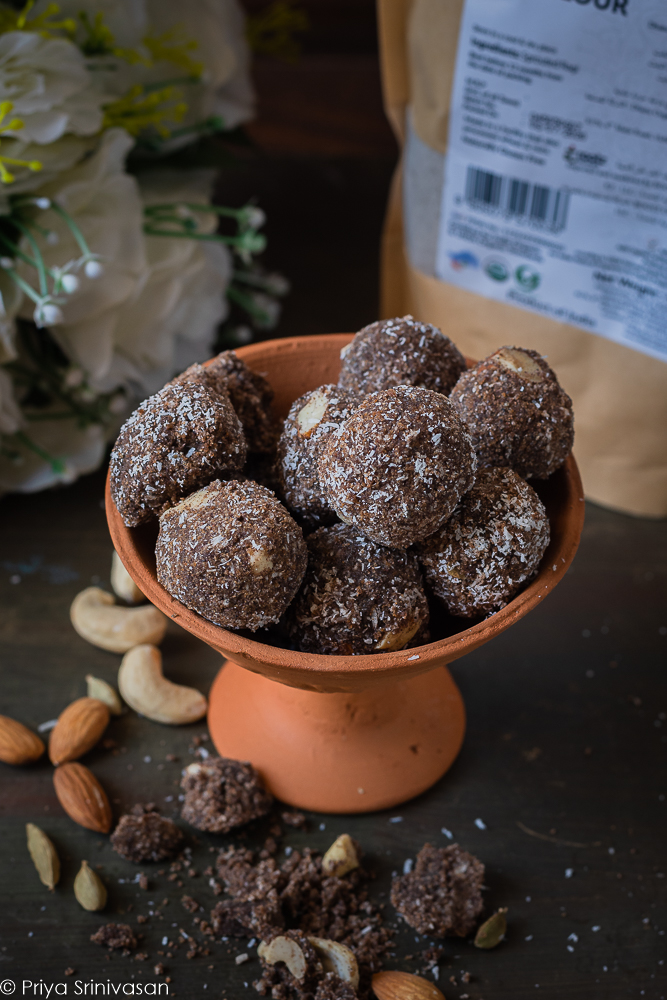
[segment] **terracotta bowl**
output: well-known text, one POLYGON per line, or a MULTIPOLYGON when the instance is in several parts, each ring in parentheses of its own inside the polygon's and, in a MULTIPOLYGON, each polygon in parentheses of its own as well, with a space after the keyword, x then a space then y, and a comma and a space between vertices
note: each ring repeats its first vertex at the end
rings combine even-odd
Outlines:
MULTIPOLYGON (((228 658, 212 687, 208 719, 213 739, 221 755, 251 761, 262 773, 269 787, 279 798, 298 807, 327 812, 361 812, 395 805, 428 788, 448 769, 459 751, 465 728, 464 705, 446 665, 489 641, 537 606, 563 576, 576 553, 584 517, 584 492, 573 456, 545 483, 534 483, 549 513, 552 538, 536 578, 500 612, 466 629, 465 620, 450 618, 444 611, 433 608, 432 625, 435 641, 409 650, 361 656, 326 656, 293 651, 215 625, 176 601, 156 580, 154 549, 157 525, 126 528, 111 499, 107 482, 106 504, 109 527, 115 548, 128 571, 151 602, 187 630, 228 658)), ((250 367, 266 375, 275 390, 274 405, 278 416, 285 417, 293 400, 308 390, 338 379, 340 350, 352 339, 349 333, 266 341, 236 351, 250 367)))

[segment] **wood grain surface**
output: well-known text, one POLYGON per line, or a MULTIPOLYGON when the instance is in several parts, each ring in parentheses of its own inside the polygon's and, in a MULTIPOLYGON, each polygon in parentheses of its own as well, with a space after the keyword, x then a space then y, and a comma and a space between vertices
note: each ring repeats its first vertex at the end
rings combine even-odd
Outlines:
MULTIPOLYGON (((394 813, 349 817, 309 816, 308 832, 288 832, 281 847, 308 844, 320 850, 345 831, 360 840, 378 877, 372 893, 387 893, 391 877, 427 840, 442 846, 450 842, 442 827, 487 864, 487 911, 509 906, 508 940, 493 952, 483 954, 464 941, 447 940, 439 975, 447 997, 502 998, 546 997, 663 996, 665 977, 664 843, 665 783, 665 568, 667 564, 667 526, 625 517, 590 506, 580 553, 565 580, 541 606, 501 637, 451 667, 466 701, 469 723, 463 751, 449 774, 432 790, 394 813), (460 985, 461 970, 470 971, 473 981, 460 985)), ((244 942, 213 946, 211 956, 187 960, 182 946, 172 961, 159 957, 161 939, 182 929, 200 939, 179 899, 186 893, 203 905, 205 918, 216 901, 202 872, 226 838, 188 832, 196 875, 168 882, 168 865, 133 866, 112 852, 107 838, 78 827, 61 811, 53 791, 51 767, 46 760, 25 769, 0 765, 0 978, 72 982, 87 979, 142 982, 155 979, 153 964, 164 960, 173 996, 241 998, 259 970, 255 957, 238 967, 233 956, 248 950, 244 942), (25 848, 25 822, 38 823, 52 838, 63 860, 63 877, 54 894, 42 887, 25 848), (146 962, 108 956, 88 939, 103 920, 126 921, 145 935, 146 962), (110 891, 105 915, 84 913, 73 898, 72 883, 82 858, 97 866, 110 891), (132 881, 141 870, 149 876, 147 891, 132 881), (136 916, 152 914, 145 925, 137 925, 136 916)), ((100 474, 58 491, 30 497, 5 497, 0 504, 0 580, 2 661, 1 710, 35 729, 84 693, 86 672, 114 682, 121 657, 89 646, 70 627, 67 607, 78 590, 92 582, 108 587, 111 551, 102 508, 103 478, 100 474)), ((192 736, 206 732, 202 724, 172 730, 127 713, 109 724, 115 748, 94 750, 83 759, 109 792, 116 818, 138 801, 155 801, 166 815, 178 818, 178 783, 182 766, 192 760, 192 736)), ((219 666, 218 655, 173 625, 164 643, 165 670, 172 679, 207 690, 219 666)), ((402 928, 391 967, 418 972, 421 962, 405 960, 431 943, 402 928)), ((260 822, 248 834, 248 844, 261 845, 268 825, 260 822)))

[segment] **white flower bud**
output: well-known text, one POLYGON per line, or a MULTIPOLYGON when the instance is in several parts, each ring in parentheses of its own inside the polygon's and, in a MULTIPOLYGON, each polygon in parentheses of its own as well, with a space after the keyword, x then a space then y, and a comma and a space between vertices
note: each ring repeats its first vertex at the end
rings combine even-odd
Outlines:
POLYGON ((84 273, 88 278, 93 279, 100 277, 103 273, 103 268, 99 261, 93 260, 88 260, 84 267, 84 273))
POLYGON ((51 208, 51 202, 49 198, 43 197, 38 197, 33 199, 33 203, 40 209, 45 210, 51 208))
POLYGON ((257 229, 262 227, 266 220, 266 214, 261 208, 254 206, 250 206, 246 211, 246 221, 249 228, 257 229))
POLYGON ((0 266, 5 269, 12 268, 16 265, 13 259, 5 256, 1 256, 0 259, 0 266))
POLYGON ((62 311, 56 304, 48 303, 39 303, 35 308, 33 315, 35 323, 39 327, 58 325, 64 323, 64 317, 62 311))
POLYGON ((61 279, 61 287, 66 293, 71 294, 79 288, 79 279, 73 274, 64 274, 61 279))
POLYGON ((69 484, 73 482, 77 479, 79 473, 75 465, 70 462, 65 462, 63 470, 58 476, 58 480, 64 484, 69 484))
POLYGON ((57 245, 60 241, 60 238, 57 232, 53 231, 49 231, 46 235, 45 239, 48 245, 53 246, 57 245))

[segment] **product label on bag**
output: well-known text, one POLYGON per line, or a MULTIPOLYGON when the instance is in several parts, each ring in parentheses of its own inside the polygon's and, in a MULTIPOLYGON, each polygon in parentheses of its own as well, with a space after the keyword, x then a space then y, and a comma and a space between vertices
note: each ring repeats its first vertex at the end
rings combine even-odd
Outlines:
POLYGON ((667 361, 667 0, 466 0, 462 18, 453 90, 436 268, 438 278, 480 294, 574 325, 667 361))

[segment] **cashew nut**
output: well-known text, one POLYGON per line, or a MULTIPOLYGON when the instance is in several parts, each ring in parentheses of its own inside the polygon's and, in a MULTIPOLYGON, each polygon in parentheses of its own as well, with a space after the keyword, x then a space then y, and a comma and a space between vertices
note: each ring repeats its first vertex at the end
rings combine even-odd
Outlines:
POLYGON ((192 688, 175 684, 164 677, 162 671, 162 657, 159 649, 154 645, 142 644, 134 647, 123 657, 118 676, 118 684, 121 695, 131 708, 153 721, 171 725, 187 724, 201 719, 207 712, 207 700, 200 692, 192 688))
POLYGON ((388 632, 375 647, 375 650, 382 651, 393 651, 403 649, 416 634, 419 629, 421 623, 417 620, 408 624, 404 629, 398 632, 388 632))
POLYGON ((158 609, 151 605, 134 608, 127 608, 115 605, 113 596, 98 587, 90 587, 77 594, 69 611, 73 626, 80 636, 96 646, 113 652, 124 653, 140 643, 159 643, 164 636, 167 625, 167 619, 158 609))
POLYGON ((296 980, 303 980, 307 970, 307 962, 304 954, 297 942, 287 937, 281 935, 276 937, 270 943, 261 942, 258 948, 258 956, 268 964, 272 965, 282 961, 296 980))
POLYGON ((529 381, 536 382, 543 381, 545 377, 542 370, 534 358, 527 354, 525 350, 509 347, 503 347, 494 354, 492 358, 504 367, 517 374, 529 381))
POLYGON ((115 550, 112 557, 112 563, 110 580, 112 589, 118 597, 130 604, 138 604, 145 601, 145 596, 136 584, 126 569, 115 550))
POLYGON ((309 438, 315 429, 319 426, 326 411, 329 401, 325 392, 321 389, 317 389, 309 394, 309 398, 305 405, 298 411, 295 420, 299 436, 303 438, 309 438))
POLYGON ((101 701, 106 705, 112 715, 118 715, 122 714, 123 709, 121 700, 116 690, 104 680, 89 674, 85 677, 87 684, 87 697, 101 701))
POLYGON ((333 972, 342 980, 350 983, 355 991, 359 984, 359 971, 356 957, 349 947, 331 940, 314 937, 309 937, 308 940, 318 954, 325 972, 333 972))
POLYGON ((342 876, 360 865, 359 857, 355 841, 346 833, 337 838, 324 855, 322 861, 322 869, 324 874, 328 876, 342 876))

